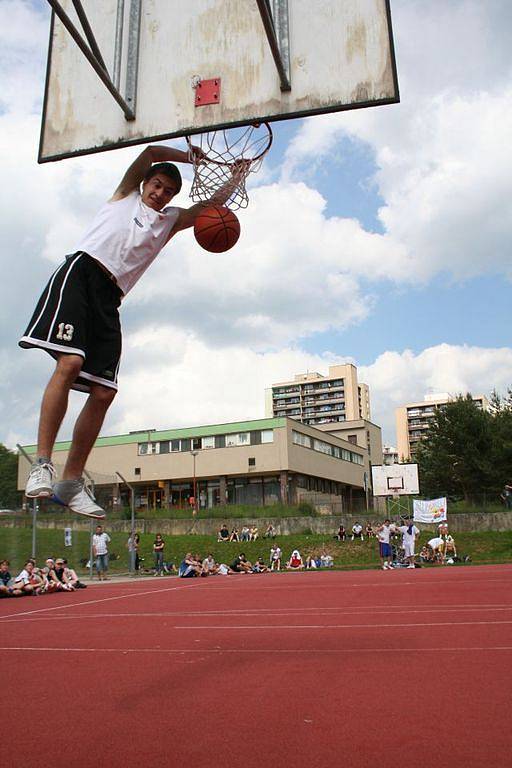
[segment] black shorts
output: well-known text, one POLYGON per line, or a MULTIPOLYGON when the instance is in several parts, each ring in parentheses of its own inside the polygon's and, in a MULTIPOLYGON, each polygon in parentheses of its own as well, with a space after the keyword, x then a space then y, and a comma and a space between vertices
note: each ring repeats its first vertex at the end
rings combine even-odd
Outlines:
POLYGON ((18 345, 24 348, 42 348, 55 358, 64 353, 79 355, 84 358, 82 369, 71 388, 88 393, 94 383, 118 390, 117 380, 121 353, 121 332, 118 308, 121 302, 122 292, 97 263, 87 254, 79 252, 65 258, 65 262, 55 271, 39 300, 32 318, 18 345))

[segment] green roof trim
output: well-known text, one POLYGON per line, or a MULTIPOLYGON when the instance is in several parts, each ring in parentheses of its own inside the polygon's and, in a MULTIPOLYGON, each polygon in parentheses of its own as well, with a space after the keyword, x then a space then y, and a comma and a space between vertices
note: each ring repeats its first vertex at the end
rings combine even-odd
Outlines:
MULTIPOLYGON (((211 436, 223 434, 231 434, 239 432, 246 432, 256 430, 286 427, 286 417, 271 418, 249 421, 191 427, 161 431, 155 430, 136 432, 123 435, 100 437, 96 440, 94 447, 102 447, 174 439, 211 436)), ((71 445, 71 441, 62 441, 55 444, 54 451, 68 451, 71 445)), ((22 446, 28 454, 36 453, 37 445, 22 446)))

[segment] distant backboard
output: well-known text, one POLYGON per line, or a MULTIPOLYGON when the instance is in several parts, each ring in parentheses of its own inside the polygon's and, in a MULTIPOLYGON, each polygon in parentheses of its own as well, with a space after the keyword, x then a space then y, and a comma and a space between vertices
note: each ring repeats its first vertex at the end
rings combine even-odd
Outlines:
POLYGON ((380 465, 372 466, 372 483, 374 496, 390 496, 413 495, 419 493, 418 465, 414 463, 408 464, 380 465))
POLYGON ((208 129, 293 118, 396 102, 399 98, 388 0, 186 0, 47 0, 53 7, 39 157, 43 162, 125 146, 198 133, 208 129))

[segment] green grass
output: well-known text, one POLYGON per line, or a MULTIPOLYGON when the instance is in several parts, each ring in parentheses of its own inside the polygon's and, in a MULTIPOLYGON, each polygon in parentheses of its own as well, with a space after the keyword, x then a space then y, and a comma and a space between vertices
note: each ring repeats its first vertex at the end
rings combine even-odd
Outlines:
MULTIPOLYGON (((333 556, 336 569, 374 567, 379 563, 377 540, 358 542, 337 542, 327 535, 302 533, 295 535, 283 536, 276 539, 283 551, 283 558, 288 558, 293 548, 298 548, 303 556, 324 547, 333 556)), ((251 561, 262 555, 267 561, 272 541, 265 539, 254 542, 228 543, 217 543, 214 535, 164 536, 166 543, 165 559, 176 563, 181 561, 185 552, 190 551, 204 556, 211 552, 217 561, 229 563, 239 552, 244 551, 251 561)), ((457 533, 456 541, 459 554, 470 556, 473 564, 512 562, 512 531, 502 532, 483 532, 457 533)), ((73 531, 73 547, 64 547, 64 530, 54 529, 38 529, 36 554, 40 565, 49 556, 65 556, 79 571, 85 572, 79 565, 80 560, 89 557, 89 536, 87 532, 73 531)), ((32 534, 30 528, 0 528, 0 559, 6 558, 11 561, 11 574, 20 569, 31 552, 32 534)), ((116 560, 111 561, 111 571, 115 573, 126 573, 128 569, 128 556, 126 548, 127 533, 111 533, 110 552, 121 556, 116 560)), ((155 534, 141 534, 140 554, 145 558, 144 566, 149 568, 153 566, 152 545, 155 534)), ((425 531, 420 538, 418 550, 433 535, 425 531)))

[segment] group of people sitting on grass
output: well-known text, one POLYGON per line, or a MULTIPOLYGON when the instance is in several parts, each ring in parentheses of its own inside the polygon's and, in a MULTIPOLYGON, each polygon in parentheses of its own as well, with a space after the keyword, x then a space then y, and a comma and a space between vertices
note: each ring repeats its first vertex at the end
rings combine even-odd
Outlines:
MULTIPOLYGON (((217 542, 233 542, 256 541, 259 535, 259 528, 254 524, 250 526, 244 525, 240 530, 236 525, 230 530, 224 522, 217 533, 217 542)), ((263 538, 275 538, 276 534, 274 526, 270 523, 266 527, 263 538)))
POLYGON ((333 538, 337 539, 339 541, 346 541, 347 539, 364 541, 365 535, 368 540, 377 536, 376 532, 373 526, 370 522, 367 522, 364 529, 360 522, 359 524, 356 520, 349 533, 341 523, 333 538))
POLYGON ((34 558, 29 558, 20 573, 14 577, 10 573, 10 564, 8 560, 0 560, 0 597, 16 597, 45 594, 62 591, 70 592, 87 587, 80 581, 74 569, 70 567, 65 558, 48 558, 45 562, 45 566, 41 568, 38 567, 34 558))
MULTIPOLYGON (((178 575, 183 578, 202 577, 219 574, 224 575, 239 573, 263 573, 281 570, 282 558, 282 549, 277 545, 273 545, 270 551, 270 557, 267 562, 261 555, 254 562, 250 562, 242 551, 229 563, 218 563, 210 552, 203 560, 199 555, 187 552, 178 569, 178 575)), ((332 567, 334 563, 333 557, 325 551, 316 553, 312 552, 304 560, 299 551, 294 548, 285 564, 286 570, 297 570, 327 567, 332 567)))

